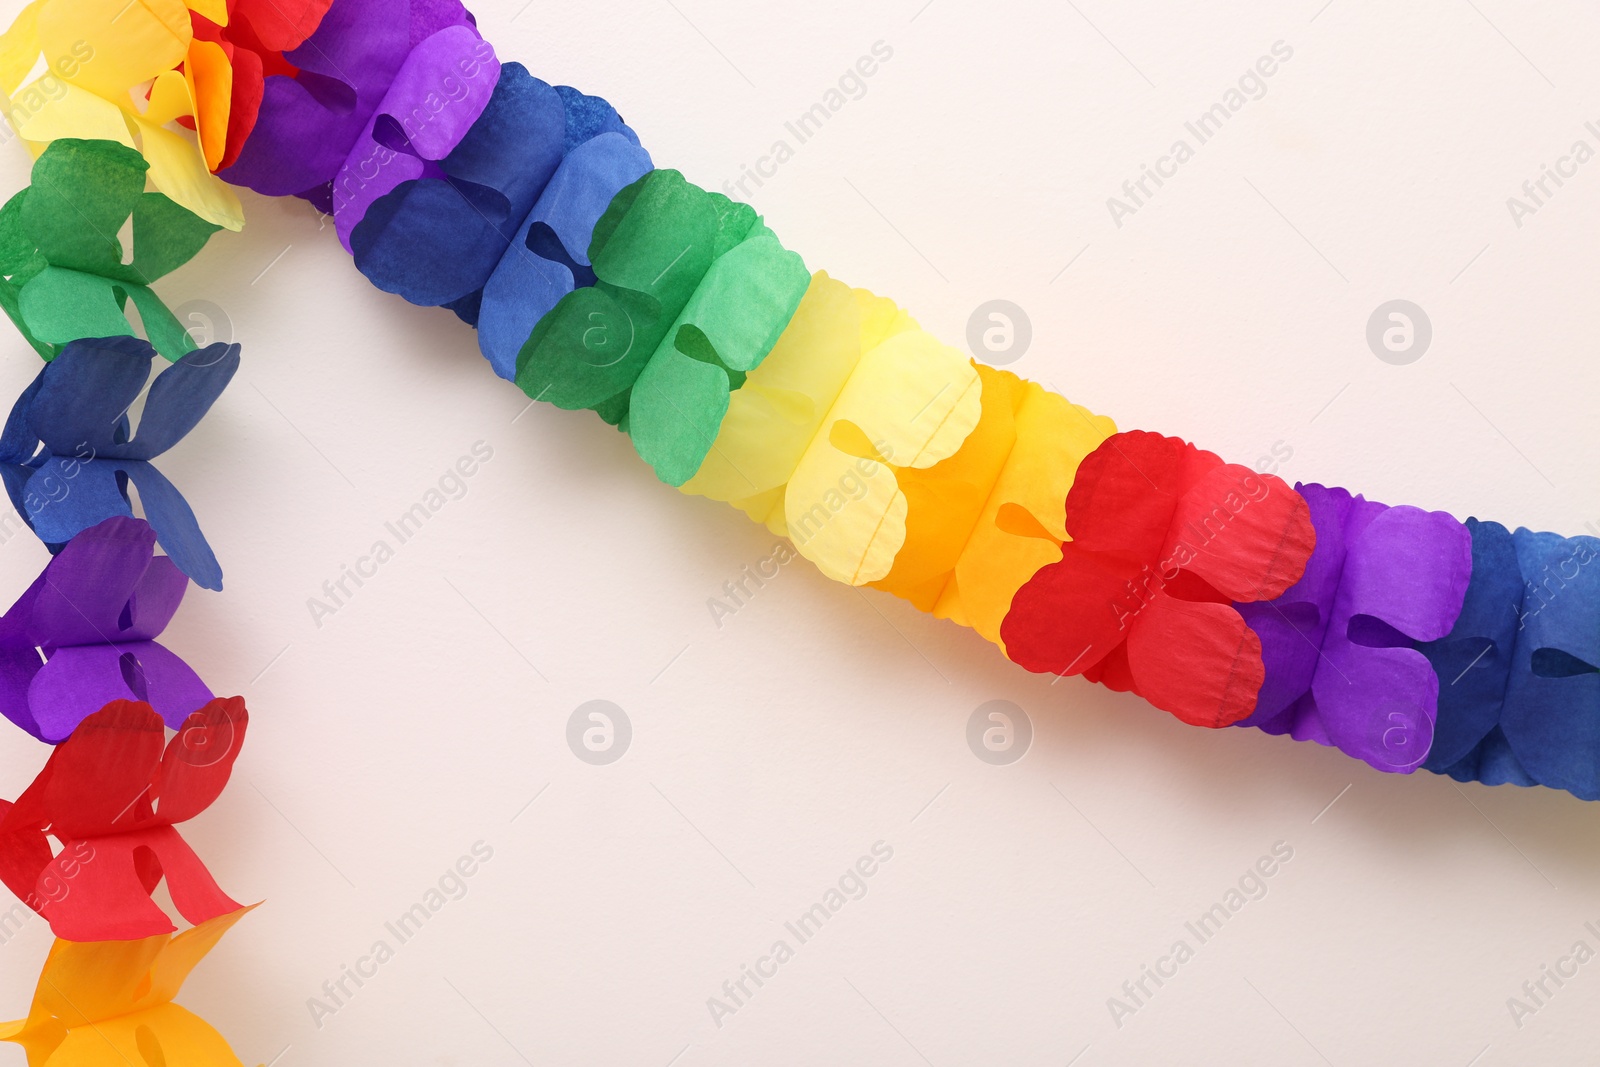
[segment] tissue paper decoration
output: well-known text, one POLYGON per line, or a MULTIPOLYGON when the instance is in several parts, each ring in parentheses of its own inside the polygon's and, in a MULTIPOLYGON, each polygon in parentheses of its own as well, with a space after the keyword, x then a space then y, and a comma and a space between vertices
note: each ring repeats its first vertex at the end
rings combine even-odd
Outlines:
POLYGON ((1469 520, 1474 567, 1464 609, 1449 636, 1424 648, 1442 683, 1438 737, 1426 767, 1459 779, 1563 788, 1586 800, 1600 799, 1600 618, 1600 538, 1567 538, 1520 529, 1514 535, 1498 524, 1469 520))
POLYGON ((1060 545, 1070 539, 1065 528, 1065 501, 1082 461, 1118 430, 1110 418, 1094 414, 1035 383, 1028 382, 1019 398, 1012 388, 1016 441, 935 609, 935 614, 969 626, 1004 649, 1001 627, 1018 591, 1042 568, 1061 559, 1060 545))
POLYGON ((1333 745, 1381 770, 1408 773, 1422 763, 1433 743, 1440 682, 1427 659, 1415 646, 1444 637, 1460 612, 1472 570, 1471 535, 1451 516, 1410 507, 1389 507, 1336 488, 1309 485, 1296 487, 1312 508, 1317 534, 1317 545, 1302 581, 1270 604, 1239 605, 1261 642, 1269 678, 1250 724, 1269 732, 1333 745))
POLYGON ((170 932, 175 928, 150 895, 164 877, 176 910, 196 925, 237 909, 173 826, 203 812, 224 788, 245 736, 248 717, 242 698, 215 699, 187 718, 168 742, 161 717, 146 703, 118 699, 84 720, 69 738, 54 749, 44 769, 17 802, 0 807, 0 878, 18 897, 48 920, 56 936, 69 941, 130 941, 170 932), (59 841, 62 850, 53 856, 46 835, 59 841))
MULTIPOLYGON (((0 41, 0 88, 16 102, 10 118, 23 139, 38 147, 65 137, 116 142, 142 153, 154 185, 181 206, 212 225, 238 230, 244 221, 237 195, 211 175, 207 156, 220 157, 220 145, 209 147, 205 140, 220 141, 224 132, 200 113, 197 91, 209 99, 217 94, 219 47, 204 41, 195 46, 190 9, 179 0, 35 0, 0 41), (201 139, 198 143, 170 126, 183 118, 198 126, 201 139), (26 86, 22 81, 42 61, 46 71, 26 86)), ((221 0, 205 0, 194 5, 197 13, 214 21, 227 21, 221 0)))
MULTIPOLYGON (((472 25, 464 8, 451 0, 413 5, 404 0, 338 0, 303 44, 282 54, 294 72, 267 75, 256 125, 233 164, 218 173, 223 179, 270 196, 317 194, 326 211, 333 212, 332 191, 313 192, 332 182, 349 159, 413 49, 444 30, 472 25)), ((371 180, 377 175, 357 174, 354 178, 371 180)))
POLYGON ((1260 643, 1231 602, 1275 599, 1300 578, 1316 539, 1307 502, 1276 477, 1256 474, 1178 440, 1139 431, 1112 436, 1083 462, 1066 500, 1066 527, 1073 540, 1062 546, 1062 561, 1043 567, 1018 593, 1001 629, 1010 658, 1031 670, 1066 675, 1083 674, 1114 689, 1133 692, 1194 726, 1227 726, 1251 714, 1265 674, 1260 643))
POLYGON ((732 502, 794 541, 798 551, 834 579, 861 586, 886 576, 906 536, 907 500, 896 471, 929 468, 956 453, 979 421, 981 406, 978 372, 960 354, 934 340, 891 302, 817 274, 768 358, 747 376, 733 398, 706 458, 705 470, 683 485, 684 491, 732 502))
POLYGON ((453 25, 431 35, 412 49, 334 180, 332 195, 336 234, 349 251, 351 232, 373 202, 401 183, 441 171, 437 164, 449 155, 476 122, 490 99, 501 69, 491 47, 469 26, 453 25))
POLYGON ((566 261, 586 262, 592 228, 617 191, 650 170, 649 157, 637 146, 637 139, 606 102, 552 87, 514 63, 501 67, 486 108, 429 176, 399 182, 364 209, 364 217, 348 209, 355 264, 374 284, 419 305, 449 305, 471 323, 483 318, 485 297, 493 304, 488 315, 514 321, 497 354, 485 340, 485 351, 502 377, 514 377, 516 354, 541 316, 576 285, 566 261), (549 258, 530 230, 542 223, 537 240, 559 231, 572 239, 576 248, 549 258), (504 275, 492 296, 483 292, 493 276, 504 275), (615 181, 602 181, 604 172, 621 167, 615 181))
POLYGON ((201 143, 205 146, 207 164, 213 172, 232 166, 252 130, 263 101, 266 75, 293 75, 295 68, 283 59, 282 53, 296 48, 309 37, 328 10, 331 0, 232 0, 216 22, 197 9, 191 18, 194 38, 185 67, 195 84, 201 143))
POLYGON ((109 518, 72 539, 0 621, 0 712, 31 735, 52 744, 66 739, 86 717, 115 700, 129 698, 149 703, 167 725, 176 728, 213 695, 187 664, 155 641, 177 610, 189 581, 168 558, 153 555, 155 533, 144 521, 128 518, 109 518))
POLYGON ((1518 636, 1524 586, 1511 533, 1499 524, 1468 518, 1465 527, 1471 539, 1471 576, 1460 612, 1449 635, 1419 646, 1440 681, 1439 702, 1433 742, 1423 768, 1464 780, 1480 779, 1491 785, 1509 782, 1525 785, 1535 784, 1511 752, 1499 723, 1512 670, 1518 636))
POLYGON ((979 421, 981 409, 979 377, 969 361, 875 299, 858 300, 861 355, 784 488, 783 513, 786 530, 800 552, 829 577, 857 586, 885 578, 905 540, 909 503, 896 474, 899 469, 929 468, 955 454, 979 421))
POLYGON ((533 208, 509 242, 477 300, 478 308, 463 317, 478 327, 480 349, 498 376, 514 381, 520 350, 540 320, 567 294, 594 283, 595 277, 589 258, 590 241, 594 228, 619 191, 652 171, 650 155, 633 140, 631 131, 604 132, 574 148, 564 157, 533 208))
POLYGON ((87 336, 131 335, 134 329, 122 309, 131 298, 152 344, 168 359, 176 359, 194 347, 193 341, 148 285, 189 260, 219 227, 194 215, 161 193, 144 191, 148 163, 134 150, 112 142, 65 139, 52 142, 33 166, 33 185, 14 196, 0 211, 0 270, 9 280, 0 285, 0 304, 47 359, 53 355, 53 346, 87 336), (116 234, 132 220, 132 255, 128 258, 116 234))
POLYGON ((225 1040, 205 1021, 172 1002, 190 973, 249 908, 218 916, 176 935, 160 934, 135 940, 91 942, 56 941, 52 947, 26 1020, 0 1025, 0 1039, 23 1046, 30 1067, 178 1067, 182 1065, 241 1067, 225 1040))
POLYGON ((688 184, 678 172, 656 170, 619 193, 596 226, 590 250, 596 283, 568 294, 538 324, 519 356, 516 384, 528 395, 568 409, 591 408, 628 431, 638 452, 667 484, 682 485, 697 471, 711 447, 729 404, 729 395, 766 356, 787 325, 810 280, 800 257, 785 250, 750 208, 688 184))
POLYGON ((925 470, 902 470, 898 476, 909 502, 906 540, 889 574, 875 586, 904 597, 923 610, 974 628, 993 643, 1001 644, 1000 626, 1017 590, 1044 566, 1060 560, 1060 544, 1066 541, 1064 502, 1081 462, 1117 430, 1112 422, 1010 373, 975 364, 982 383, 982 417, 955 455, 925 470))
POLYGON ((658 169, 611 104, 500 62, 456 0, 34 0, 0 40, 0 88, 11 94, 10 118, 39 157, 32 186, 0 211, 0 304, 48 365, 18 401, 0 439, 0 473, 20 514, 58 555, 0 623, 0 711, 57 750, 17 805, 0 805, 0 873, 60 934, 29 1018, 0 1033, 25 1045, 31 1063, 238 1063, 220 1036, 169 1001, 191 966, 241 914, 172 827, 204 809, 224 786, 248 721, 240 699, 221 700, 156 640, 192 579, 218 589, 222 574, 185 501, 149 463, 198 423, 237 369, 237 346, 196 347, 147 285, 193 256, 216 228, 242 224, 237 197, 211 173, 270 195, 300 195, 333 217, 335 233, 373 284, 417 304, 445 306, 474 327, 489 365, 536 400, 595 411, 625 433, 662 482, 739 507, 839 581, 884 591, 981 633, 1021 665, 1133 691, 1189 723, 1246 725, 1332 745, 1389 773, 1423 767, 1464 780, 1545 784, 1600 799, 1600 539, 1567 539, 1374 502, 1321 486, 1288 487, 1177 440, 1130 431, 1011 373, 975 364, 935 340, 894 303, 807 269, 751 209, 658 169), (192 930, 178 936, 148 895, 163 877, 192 930), (152 386, 136 433, 128 419, 157 351, 173 362, 152 386), (150 343, 132 337, 130 299, 150 343), (149 521, 131 518, 131 481, 149 521))
POLYGON ((72 341, 39 374, 15 405, 0 440, 0 469, 14 505, 46 544, 57 545, 114 515, 132 516, 126 481, 136 486, 145 515, 172 562, 204 588, 221 589, 222 571, 189 506, 177 489, 149 462, 176 444, 203 417, 239 368, 239 346, 219 343, 189 353, 159 374, 150 389, 137 431, 131 433, 127 413, 147 382, 154 350, 137 338, 115 337, 72 341))

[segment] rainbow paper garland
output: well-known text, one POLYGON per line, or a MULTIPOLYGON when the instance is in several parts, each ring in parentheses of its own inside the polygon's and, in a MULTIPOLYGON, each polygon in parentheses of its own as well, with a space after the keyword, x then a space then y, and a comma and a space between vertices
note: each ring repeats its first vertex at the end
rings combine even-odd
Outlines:
POLYGON ((500 63, 457 0, 34 0, 0 41, 0 80, 13 126, 37 156, 32 185, 0 208, 0 305, 46 362, 0 433, 0 475, 16 508, 54 557, 0 623, 0 712, 53 749, 41 773, 14 804, 0 802, 0 876, 58 935, 27 1019, 1 1030, 33 1063, 239 1063, 219 1034, 171 1001, 191 968, 242 914, 174 828, 203 811, 225 786, 249 719, 240 698, 220 698, 157 640, 190 582, 220 590, 222 572, 182 494, 151 463, 199 422, 238 368, 238 345, 197 348, 149 285, 195 255, 214 231, 244 224, 232 184, 316 203, 371 282, 416 304, 447 307, 474 328, 492 369, 538 401, 594 412, 623 431, 663 483, 740 508, 838 581, 883 590, 979 633, 1021 666, 1132 692, 1194 726, 1247 726, 1332 746, 1385 772, 1428 770, 1463 781, 1547 786, 1600 800, 1600 581, 1595 537, 1565 538, 1367 500, 1340 488, 1286 484, 1168 436, 1126 431, 1036 384, 963 358, 890 301, 808 269, 751 210, 655 164, 608 103, 500 63), (163 879, 188 929, 180 934, 150 896, 163 879), (136 428, 126 413, 164 356, 136 428))

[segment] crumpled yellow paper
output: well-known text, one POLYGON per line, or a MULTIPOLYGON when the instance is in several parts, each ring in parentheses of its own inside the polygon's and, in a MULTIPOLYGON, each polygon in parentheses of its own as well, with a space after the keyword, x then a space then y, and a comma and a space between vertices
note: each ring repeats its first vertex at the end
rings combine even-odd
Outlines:
POLYGON ((251 909, 245 907, 175 935, 161 935, 134 941, 74 942, 57 939, 45 964, 27 1020, 0 1025, 0 1039, 24 1046, 29 1067, 167 1067, 242 1067, 239 1059, 215 1028, 172 1002, 190 972, 236 921, 251 909))
POLYGON ((190 9, 222 25, 228 20, 224 0, 135 0, 34 0, 0 40, 0 90, 6 94, 5 116, 37 156, 52 139, 69 138, 112 140, 140 150, 150 164, 149 177, 156 188, 206 221, 236 231, 244 225, 241 204, 232 189, 210 172, 210 164, 220 161, 225 146, 231 70, 219 45, 193 39, 190 9), (171 127, 178 118, 193 118, 198 132, 195 137, 171 127), (44 72, 23 84, 42 59, 44 72))

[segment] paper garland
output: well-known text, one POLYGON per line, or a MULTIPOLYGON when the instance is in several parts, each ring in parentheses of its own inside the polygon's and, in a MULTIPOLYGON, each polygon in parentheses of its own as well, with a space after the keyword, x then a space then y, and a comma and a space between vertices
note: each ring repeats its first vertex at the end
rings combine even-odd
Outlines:
POLYGON ((29 1017, 0 1031, 27 1049, 30 1063, 238 1063, 219 1035, 170 1001, 191 967, 245 911, 223 893, 174 827, 203 811, 225 785, 249 719, 240 698, 220 698, 157 640, 190 582, 220 590, 223 575, 186 501, 151 463, 202 418, 238 368, 238 345, 196 346, 149 286, 197 253, 212 232, 244 222, 232 185, 305 198, 333 217, 335 234, 373 284, 417 304, 446 307, 475 328, 491 369, 538 401, 591 410, 626 434, 663 483, 738 507, 841 583, 877 588, 979 633, 1021 666, 1135 693, 1189 724, 1251 727, 1335 747, 1383 771, 1558 788, 1600 800, 1600 567, 1600 539, 1529 532, 1260 475, 1180 440, 1129 430, 1013 374, 972 362, 930 335, 893 302, 808 269, 753 210, 657 167, 611 104, 502 63, 455 0, 34 0, 0 40, 0 78, 13 124, 36 156, 32 185, 0 208, 0 306, 46 363, 0 433, 0 473, 15 507, 55 556, 0 623, 0 713, 54 749, 33 785, 0 811, 0 879, 48 919, 57 937, 29 1017), (163 878, 188 929, 179 935, 149 895, 163 878), (126 414, 163 356, 137 428, 126 414))

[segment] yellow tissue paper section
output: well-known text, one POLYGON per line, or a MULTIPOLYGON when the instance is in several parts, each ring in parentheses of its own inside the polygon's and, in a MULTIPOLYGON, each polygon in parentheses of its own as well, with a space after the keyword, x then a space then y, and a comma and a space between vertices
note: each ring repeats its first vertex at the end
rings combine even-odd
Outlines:
POLYGON ((845 286, 819 271, 780 342, 734 395, 709 457, 683 491, 732 502, 786 536, 829 577, 859 586, 887 576, 905 539, 909 505, 896 470, 927 468, 955 454, 976 425, 981 411, 979 379, 969 361, 928 334, 892 302, 845 286))
POLYGON ((682 491, 731 503, 793 542, 799 551, 835 580, 892 591, 925 611, 970 627, 999 646, 1002 621, 1015 594, 1041 567, 1059 560, 1065 540, 1065 501, 1081 461, 1117 430, 1112 422, 1011 373, 972 363, 926 334, 892 302, 846 286, 820 271, 774 350, 735 393, 708 458, 682 491))
POLYGON ((193 40, 189 9, 225 24, 226 8, 216 0, 198 0, 192 5, 168 0, 34 0, 0 40, 0 89, 6 93, 6 117, 36 156, 53 140, 66 137, 115 141, 140 150, 150 164, 149 176, 153 186, 203 219, 234 231, 243 227, 242 207, 234 191, 209 171, 224 153, 232 72, 219 45, 193 40), (193 117, 198 132, 194 137, 171 126, 179 117, 193 117), (21 85, 42 58, 46 69, 40 76, 21 85))
POLYGON ((37 11, 38 46, 51 70, 70 84, 111 101, 135 87, 177 67, 184 59, 193 36, 189 10, 182 0, 49 0, 37 11))
POLYGON ((131 1064, 206 1067, 240 1067, 240 1062, 226 1042, 208 1023, 171 1002, 190 972, 235 922, 250 909, 246 908, 218 917, 184 932, 132 941, 82 942, 56 941, 44 966, 28 1019, 0 1026, 0 1039, 24 1046, 29 1067, 125 1067, 131 1064))
POLYGON ((1003 649, 999 628, 1017 591, 1042 567, 1061 560, 1060 544, 1070 539, 1065 529, 1065 502, 1080 463, 1117 429, 1111 419, 1094 414, 1035 383, 983 367, 986 423, 994 420, 994 429, 983 427, 973 434, 974 456, 953 456, 947 473, 942 464, 906 486, 913 503, 910 526, 913 534, 903 579, 899 562, 881 586, 942 617, 970 627, 1003 649), (975 498, 974 485, 988 489, 954 556, 950 552, 960 538, 975 498), (1008 449, 995 478, 986 484, 971 477, 975 470, 986 476, 1002 447, 1008 449))

